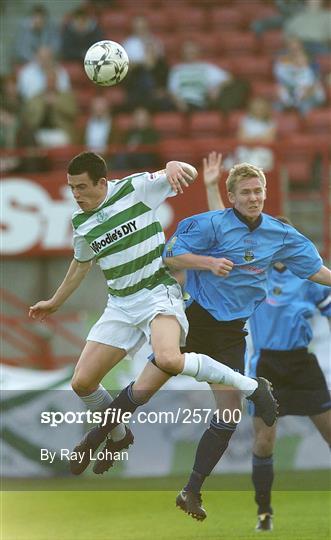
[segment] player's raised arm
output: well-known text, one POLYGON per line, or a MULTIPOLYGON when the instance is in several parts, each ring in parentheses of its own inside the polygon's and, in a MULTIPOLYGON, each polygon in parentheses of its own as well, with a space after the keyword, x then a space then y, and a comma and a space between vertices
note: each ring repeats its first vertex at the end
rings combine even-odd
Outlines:
POLYGON ((189 164, 184 162, 175 161, 171 161, 166 163, 166 173, 167 179, 173 190, 177 193, 183 193, 183 186, 187 187, 194 182, 197 177, 198 173, 195 167, 189 164))
POLYGON ((328 268, 323 265, 318 272, 317 272, 308 278, 310 280, 319 284, 327 286, 331 286, 331 272, 328 268))
POLYGON ((206 190, 208 205, 209 210, 213 211, 216 210, 224 210, 225 207, 222 198, 219 187, 219 184, 221 177, 223 169, 222 164, 222 154, 214 152, 210 152, 207 158, 203 158, 203 177, 206 190))
POLYGON ((91 267, 93 261, 81 262, 73 259, 70 265, 67 273, 63 281, 52 297, 48 300, 38 302, 29 308, 29 317, 41 321, 51 314, 57 311, 70 295, 77 289, 81 282, 87 274, 91 267))

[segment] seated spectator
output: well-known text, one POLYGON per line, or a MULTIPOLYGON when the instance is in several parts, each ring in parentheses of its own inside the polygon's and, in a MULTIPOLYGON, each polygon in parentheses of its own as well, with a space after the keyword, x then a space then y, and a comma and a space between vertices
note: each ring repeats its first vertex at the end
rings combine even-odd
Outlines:
POLYGON ((104 39, 103 33, 96 19, 90 15, 84 7, 78 7, 73 13, 71 17, 64 27, 62 32, 61 41, 61 56, 64 61, 81 61, 83 60, 88 49, 94 43, 104 39))
POLYGON ((54 54, 57 54, 59 50, 59 32, 49 19, 48 12, 45 6, 40 4, 32 7, 30 15, 22 20, 18 29, 14 52, 15 60, 20 63, 24 63, 32 61, 36 53, 40 47, 45 46, 50 48, 54 54))
POLYGON ((150 169, 158 166, 158 157, 156 151, 150 150, 138 149, 142 145, 155 145, 159 140, 159 134, 153 126, 151 116, 148 110, 143 108, 137 108, 133 113, 132 124, 126 133, 123 134, 122 139, 123 144, 127 144, 128 154, 118 154, 112 161, 112 166, 116 169, 137 169, 139 170, 150 169))
POLYGON ((231 76, 228 72, 213 64, 200 59, 200 48, 195 42, 187 41, 183 44, 182 51, 182 62, 173 66, 170 70, 168 80, 168 89, 170 93, 174 104, 177 110, 184 112, 188 112, 194 110, 204 110, 216 105, 222 87, 231 81, 231 76))
POLYGON ((97 96, 91 101, 90 113, 85 126, 83 141, 88 149, 98 152, 103 152, 114 139, 114 127, 109 102, 104 96, 97 96))
POLYGON ((330 53, 331 49, 331 11, 327 7, 328 4, 322 0, 305 0, 305 4, 300 12, 290 18, 286 23, 284 27, 285 33, 289 36, 296 37, 302 41, 307 52, 313 55, 317 54, 330 53))
POLYGON ((142 16, 138 16, 133 19, 133 33, 122 43, 130 59, 130 67, 129 72, 124 82, 124 85, 127 91, 127 97, 126 110, 133 110, 138 107, 143 107, 153 110, 168 110, 172 108, 171 102, 166 89, 168 73, 168 66, 164 54, 164 50, 162 44, 151 32, 146 18, 142 16))
POLYGON ((36 53, 35 59, 22 67, 18 75, 18 82, 17 80, 19 95, 25 100, 30 99, 46 90, 48 74, 50 69, 55 70, 56 76, 56 87, 59 92, 64 92, 69 91, 71 87, 70 80, 68 73, 62 66, 56 63, 53 51, 48 47, 42 46, 36 53))
POLYGON ((276 125, 272 117, 272 107, 269 101, 261 97, 255 97, 250 102, 248 106, 247 114, 241 119, 238 130, 237 137, 240 142, 254 142, 267 143, 275 141, 276 131, 276 125))
POLYGON ((260 36, 266 31, 274 29, 282 28, 288 19, 301 11, 302 7, 302 0, 274 0, 275 7, 277 7, 279 13, 262 19, 258 19, 254 21, 251 25, 251 29, 255 32, 257 36, 260 36))
POLYGON ((37 144, 43 147, 52 147, 75 143, 75 123, 77 111, 75 98, 73 93, 69 90, 65 91, 60 90, 57 85, 57 72, 55 68, 51 66, 46 75, 46 88, 41 92, 26 101, 23 110, 23 117, 26 123, 34 133, 37 144))
POLYGON ((278 96, 279 100, 275 105, 278 110, 282 110, 290 108, 296 109, 303 115, 309 112, 312 108, 317 107, 323 104, 325 100, 325 93, 318 75, 312 64, 310 62, 301 42, 295 38, 290 38, 287 42, 287 49, 276 61, 274 67, 274 73, 279 86, 278 89, 278 96))

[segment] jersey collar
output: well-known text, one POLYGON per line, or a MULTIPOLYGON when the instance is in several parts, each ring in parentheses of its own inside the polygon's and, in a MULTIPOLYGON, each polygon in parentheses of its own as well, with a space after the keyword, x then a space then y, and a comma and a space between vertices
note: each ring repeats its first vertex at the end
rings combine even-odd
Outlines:
POLYGON ((233 211, 237 218, 245 224, 250 230, 251 231, 253 231, 261 225, 262 221, 262 214, 260 214, 260 215, 254 223, 252 223, 245 218, 239 211, 234 208, 233 207, 233 211))

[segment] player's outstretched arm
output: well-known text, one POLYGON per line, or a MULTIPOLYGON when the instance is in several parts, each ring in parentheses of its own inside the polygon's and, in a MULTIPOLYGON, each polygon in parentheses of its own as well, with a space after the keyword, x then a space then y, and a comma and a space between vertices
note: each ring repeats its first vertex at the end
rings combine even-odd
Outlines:
POLYGON ((222 154, 214 152, 210 152, 207 158, 203 158, 203 177, 206 190, 208 205, 209 210, 213 211, 216 210, 224 210, 225 208, 220 191, 219 186, 220 181, 223 169, 222 164, 222 154))
POLYGON ((53 296, 53 297, 48 300, 38 302, 29 308, 29 317, 41 321, 51 314, 57 311, 65 301, 78 287, 83 279, 87 274, 91 267, 93 261, 83 262, 78 262, 77 260, 73 259, 70 265, 67 273, 63 281, 53 296))
POLYGON ((320 270, 316 273, 309 277, 310 280, 319 284, 327 286, 331 286, 331 270, 324 266, 322 266, 320 270))
POLYGON ((167 179, 173 190, 177 193, 183 193, 183 186, 187 187, 194 182, 197 177, 198 173, 196 169, 191 165, 187 163, 183 162, 175 161, 171 161, 166 163, 166 173, 167 179))
POLYGON ((232 269, 234 265, 232 261, 224 258, 218 258, 187 253, 182 255, 174 256, 165 258, 165 262, 170 269, 177 271, 190 269, 210 271, 216 275, 223 277, 226 277, 232 269))

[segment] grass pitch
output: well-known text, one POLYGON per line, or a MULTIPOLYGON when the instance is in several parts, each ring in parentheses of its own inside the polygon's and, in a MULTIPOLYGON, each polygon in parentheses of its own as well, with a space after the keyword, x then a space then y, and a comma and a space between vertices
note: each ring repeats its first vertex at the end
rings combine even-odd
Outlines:
MULTIPOLYGON (((95 480, 84 479, 82 487, 85 491, 61 491, 61 486, 72 489, 71 479, 63 479, 64 484, 56 480, 48 480, 44 487, 49 491, 7 491, 2 493, 2 528, 0 537, 4 540, 174 540, 244 539, 249 540, 255 537, 256 509, 251 491, 205 491, 203 497, 208 516, 204 522, 197 522, 175 507, 176 491, 168 491, 167 482, 163 483, 165 491, 154 491, 152 487, 161 485, 159 480, 146 480, 124 481, 122 487, 136 489, 123 491, 108 491, 112 485, 110 481, 103 483, 103 491, 93 491, 98 484, 95 480)), ((311 491, 311 482, 320 472, 310 472, 299 474, 301 491, 274 491, 273 498, 275 528, 271 535, 272 540, 322 540, 330 538, 330 493, 326 491, 311 491), (305 475, 306 479, 306 492, 302 479, 305 475)), ((231 486, 231 475, 223 475, 209 482, 209 488, 214 489, 220 481, 225 486, 231 486)), ((245 485, 248 479, 248 475, 234 475, 234 482, 242 481, 245 485)), ((28 481, 20 487, 25 490, 32 487, 33 481, 28 481)), ((178 477, 178 486, 183 485, 183 479, 178 477)), ((13 482, 12 488, 18 485, 13 482)), ((114 488, 118 489, 118 482, 114 488)))

